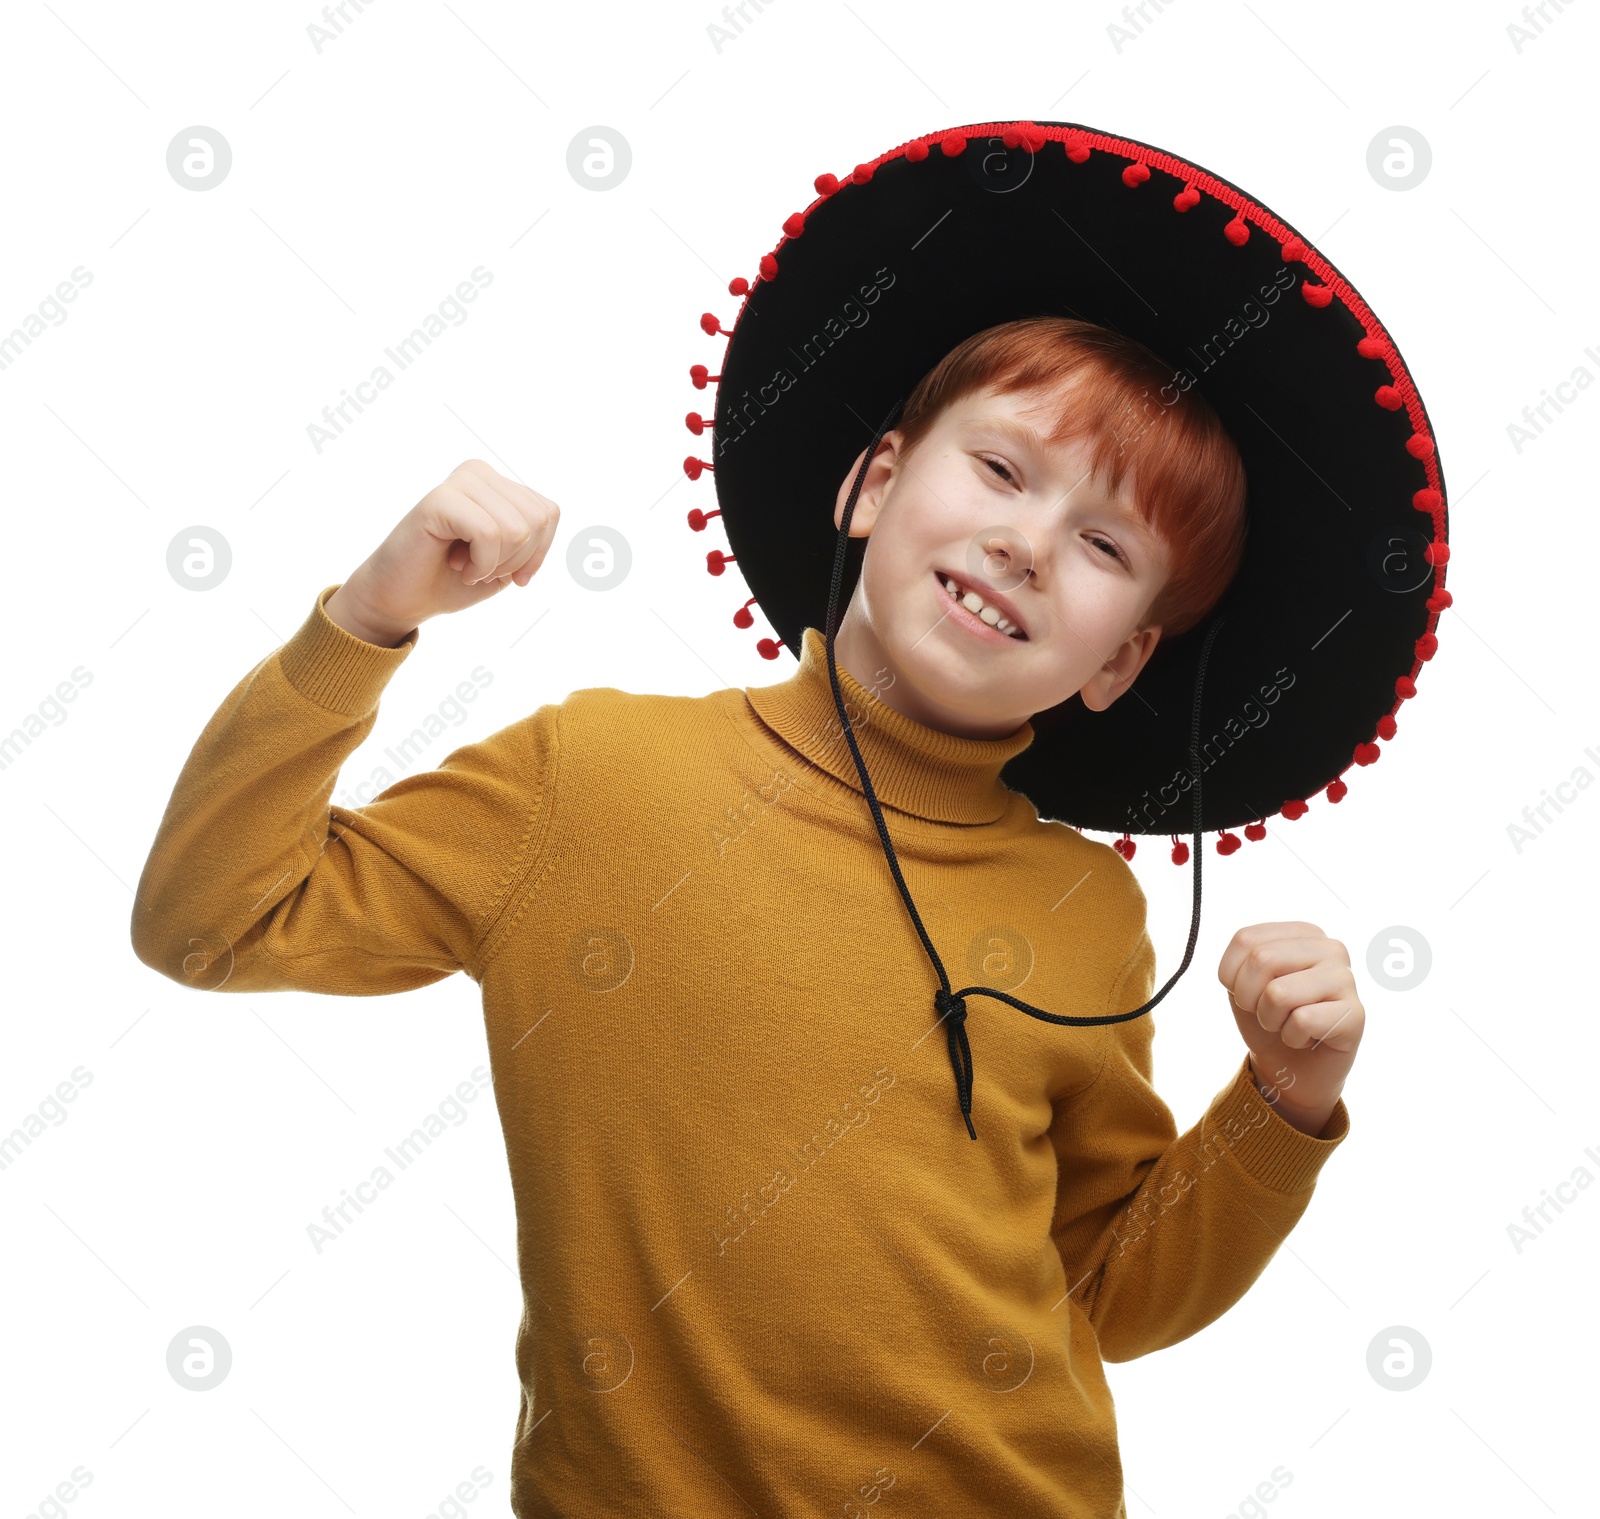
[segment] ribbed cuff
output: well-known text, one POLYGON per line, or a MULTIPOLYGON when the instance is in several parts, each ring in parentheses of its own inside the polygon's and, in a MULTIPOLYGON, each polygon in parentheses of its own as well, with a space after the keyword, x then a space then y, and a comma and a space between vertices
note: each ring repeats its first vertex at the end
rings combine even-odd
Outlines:
POLYGON ((327 616, 324 603, 342 583, 334 583, 320 592, 306 621, 278 651, 280 666, 292 686, 304 697, 327 710, 347 716, 362 716, 373 708, 392 675, 416 645, 420 630, 414 628, 400 645, 388 649, 356 637, 327 616))
POLYGON ((1222 1127, 1230 1137, 1229 1149, 1240 1164, 1253 1178, 1275 1191, 1290 1193, 1309 1189, 1323 1165, 1349 1131, 1349 1114, 1341 1096, 1319 1135, 1308 1135, 1285 1120, 1256 1088, 1247 1054, 1231 1083, 1216 1095, 1208 1111, 1207 1130, 1222 1127))

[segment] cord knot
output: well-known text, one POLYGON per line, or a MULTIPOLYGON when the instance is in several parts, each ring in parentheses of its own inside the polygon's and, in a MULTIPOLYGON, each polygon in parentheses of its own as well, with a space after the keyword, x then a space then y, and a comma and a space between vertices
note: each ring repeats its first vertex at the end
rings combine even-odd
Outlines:
POLYGON ((965 998, 942 987, 934 992, 934 1005, 946 1029, 948 1047, 956 1081, 960 1109, 971 1139, 977 1140, 977 1136, 971 1119, 973 1072, 971 1053, 965 1027, 967 1012, 965 998))

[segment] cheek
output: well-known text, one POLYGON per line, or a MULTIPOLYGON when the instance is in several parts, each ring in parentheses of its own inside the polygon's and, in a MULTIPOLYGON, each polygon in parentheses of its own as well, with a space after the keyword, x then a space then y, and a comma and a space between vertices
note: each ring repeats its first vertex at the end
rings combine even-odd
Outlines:
POLYGON ((1128 636, 1134 621, 1144 609, 1147 599, 1143 580, 1137 580, 1119 568, 1113 573, 1077 555, 1077 563, 1067 556, 1055 607, 1068 647, 1061 651, 1062 658, 1077 663, 1094 659, 1094 651, 1103 651, 1107 657, 1128 636))
POLYGON ((909 584, 931 571, 933 556, 932 540, 925 523, 906 513, 885 514, 879 520, 868 540, 863 572, 871 585, 882 589, 909 584))
POLYGON ((1119 564, 1109 561, 1102 564, 1090 555, 1104 557, 1101 551, 1090 546, 1079 553, 1071 567, 1071 583, 1075 602, 1087 616, 1114 620, 1136 611, 1143 592, 1143 582, 1119 564))
POLYGON ((927 560, 919 557, 913 545, 887 521, 880 521, 867 541, 856 593, 866 611, 877 621, 894 622, 916 592, 919 579, 923 576, 927 560))

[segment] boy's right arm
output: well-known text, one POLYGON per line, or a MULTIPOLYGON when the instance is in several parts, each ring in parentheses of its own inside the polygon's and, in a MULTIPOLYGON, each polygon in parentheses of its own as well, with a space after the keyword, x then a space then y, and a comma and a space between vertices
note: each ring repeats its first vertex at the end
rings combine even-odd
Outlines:
POLYGON ((417 641, 415 632, 396 649, 374 647, 330 621, 324 609, 329 587, 299 632, 242 679, 208 722, 179 775, 138 884, 132 916, 132 947, 143 962, 187 987, 220 991, 302 990, 349 995, 381 994, 426 985, 462 968, 477 976, 479 950, 537 854, 554 789, 557 708, 546 706, 484 740, 455 750, 435 769, 406 776, 358 811, 328 806, 340 765, 374 727, 381 690, 417 641))
POLYGON ((547 705, 481 742, 452 751, 436 769, 406 776, 358 811, 328 805, 341 764, 373 729, 380 693, 417 641, 420 621, 531 578, 549 545, 558 509, 472 460, 420 504, 349 581, 323 590, 302 628, 241 680, 206 725, 179 776, 140 878, 131 920, 132 945, 141 961, 182 984, 205 990, 242 991, 296 989, 352 995, 379 994, 425 985, 462 967, 477 978, 487 943, 536 859, 554 801, 558 708, 547 705), (332 617, 331 597, 360 586, 332 617))

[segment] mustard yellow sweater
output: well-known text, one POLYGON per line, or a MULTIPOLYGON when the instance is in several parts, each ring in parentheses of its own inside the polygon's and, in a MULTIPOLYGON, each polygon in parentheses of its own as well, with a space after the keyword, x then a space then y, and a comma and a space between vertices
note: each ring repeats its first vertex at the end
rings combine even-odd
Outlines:
MULTIPOLYGON (((380 695, 419 637, 389 651, 355 638, 325 616, 326 587, 295 635, 243 677, 205 727, 178 779, 138 886, 131 937, 140 960, 186 987, 225 992, 396 993, 462 971, 479 984, 513 1190, 525 1307, 514 1347, 522 1394, 512 1459, 512 1510, 519 1516, 849 1515, 1109 1519, 1124 1515, 1114 1410, 1102 1363, 1140 1356, 1191 1336, 1241 1298, 1306 1208, 1321 1167, 1349 1129, 1342 1101, 1319 1138, 1295 1130, 1258 1096, 1246 1059, 1184 1135, 1151 1084, 1153 1018, 1087 1028, 1051 1026, 991 999, 968 999, 977 1143, 965 1131, 926 956, 893 885, 831 703, 821 632, 807 630, 799 667, 775 684, 693 698, 583 689, 395 784, 359 811, 329 805, 339 766, 373 728, 380 695)), ((1152 995, 1155 967, 1141 887, 1115 850, 1038 816, 997 774, 1033 731, 987 742, 949 736, 906 719, 839 670, 906 879, 957 986, 981 979, 1057 1013, 1126 1011, 1152 995)))

